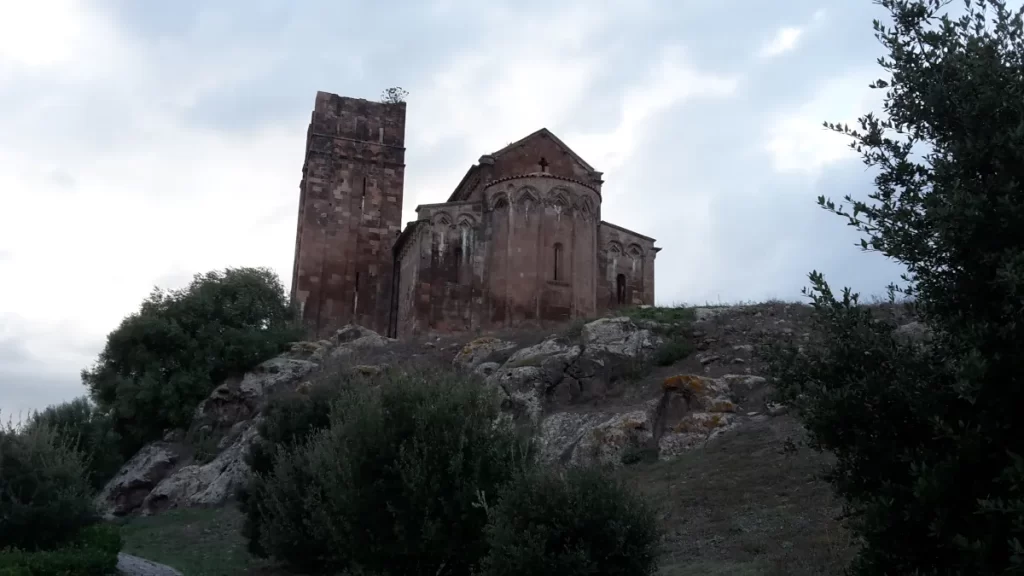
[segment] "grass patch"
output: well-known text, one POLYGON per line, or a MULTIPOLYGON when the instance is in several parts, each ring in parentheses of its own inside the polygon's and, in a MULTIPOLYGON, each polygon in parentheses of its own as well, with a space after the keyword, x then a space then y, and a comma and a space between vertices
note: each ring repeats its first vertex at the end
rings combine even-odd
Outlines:
POLYGON ((801 445, 796 451, 785 449, 787 439, 800 436, 798 421, 787 416, 749 425, 717 438, 703 448, 685 454, 674 460, 651 463, 640 461, 619 471, 631 484, 656 502, 666 535, 661 551, 661 576, 706 576, 720 574, 755 576, 827 576, 840 574, 854 552, 852 538, 836 520, 841 504, 833 498, 830 487, 817 477, 830 458, 801 445))
POLYGON ((122 525, 121 534, 124 543, 123 552, 176 568, 186 576, 243 576, 257 574, 274 574, 264 561, 252 557, 247 551, 245 542, 240 532, 244 516, 234 506, 229 505, 221 508, 169 510, 155 516, 131 518, 122 525))
POLYGON ((668 337, 655 351, 653 361, 659 366, 670 366, 687 357, 694 351, 694 347, 689 338, 679 337, 668 337))
POLYGON ((695 317, 694 308, 683 306, 659 307, 651 307, 634 307, 626 308, 616 312, 617 315, 625 316, 635 321, 640 320, 652 321, 661 324, 688 324, 694 321, 695 317))

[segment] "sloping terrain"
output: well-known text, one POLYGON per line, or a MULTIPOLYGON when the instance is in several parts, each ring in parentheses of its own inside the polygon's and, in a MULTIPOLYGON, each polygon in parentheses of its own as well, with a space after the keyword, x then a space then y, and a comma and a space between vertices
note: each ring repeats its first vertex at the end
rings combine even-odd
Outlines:
POLYGON ((772 405, 755 346, 783 334, 806 338, 810 308, 800 304, 770 303, 746 306, 688 309, 645 308, 628 311, 629 318, 605 319, 555 330, 518 330, 484 336, 450 335, 397 343, 355 326, 341 331, 332 342, 303 343, 240 380, 226 383, 198 408, 192 430, 168 432, 168 438, 143 449, 108 486, 99 502, 113 516, 125 516, 127 551, 178 568, 187 575, 269 573, 273 570, 249 558, 237 529, 241 520, 229 498, 246 473, 240 457, 254 434, 261 404, 277 393, 302 390, 340 370, 376 371, 387 365, 455 366, 481 374, 484 383, 504 391, 509 416, 539 426, 543 456, 553 462, 601 462, 617 466, 626 479, 657 503, 665 529, 663 574, 836 574, 852 552, 850 541, 835 518, 839 510, 827 487, 815 477, 828 460, 800 445, 801 429, 783 407, 772 405), (200 451, 189 438, 204 438, 200 451))

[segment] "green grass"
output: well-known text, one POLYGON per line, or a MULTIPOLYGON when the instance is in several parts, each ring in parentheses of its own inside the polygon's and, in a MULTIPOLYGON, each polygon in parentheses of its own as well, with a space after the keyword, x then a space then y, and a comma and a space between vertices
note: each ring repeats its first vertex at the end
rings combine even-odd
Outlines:
POLYGON ((121 532, 124 543, 123 552, 176 568, 186 576, 241 576, 259 574, 273 574, 262 560, 253 558, 246 549, 246 543, 240 532, 243 516, 234 506, 230 505, 222 508, 170 510, 156 516, 132 518, 123 524, 121 532))
POLYGON ((644 308, 636 307, 626 308, 616 312, 617 314, 628 317, 634 320, 645 320, 654 321, 663 324, 687 324, 691 322, 696 318, 693 307, 679 306, 671 306, 669 307, 652 307, 644 308))

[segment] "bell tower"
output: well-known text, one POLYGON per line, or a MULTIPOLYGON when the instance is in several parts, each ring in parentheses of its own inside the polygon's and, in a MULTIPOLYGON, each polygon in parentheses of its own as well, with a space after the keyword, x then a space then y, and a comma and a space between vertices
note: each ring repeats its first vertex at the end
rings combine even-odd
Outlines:
POLYGON ((318 92, 308 130, 300 191, 297 231, 291 290, 308 337, 322 339, 346 324, 359 324, 385 335, 389 322, 393 268, 391 247, 401 230, 404 180, 404 147, 406 104, 376 102, 318 92))

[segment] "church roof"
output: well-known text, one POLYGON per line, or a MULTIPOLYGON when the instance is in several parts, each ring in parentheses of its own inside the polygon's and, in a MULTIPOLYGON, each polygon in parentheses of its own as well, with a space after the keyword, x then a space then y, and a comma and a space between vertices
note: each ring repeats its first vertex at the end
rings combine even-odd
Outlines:
MULTIPOLYGON (((509 144, 497 151, 483 156, 481 160, 487 157, 497 158, 517 147, 525 144, 531 140, 538 138, 547 138, 585 169, 599 175, 593 167, 564 143, 547 128, 542 128, 518 140, 509 144)), ((463 191, 463 185, 473 177, 480 169, 480 164, 472 164, 449 197, 448 202, 459 201, 468 191, 463 191)))
POLYGON ((542 128, 520 139, 491 154, 492 157, 497 157, 516 147, 521 145, 537 137, 545 136, 549 138, 581 165, 588 170, 595 171, 594 168, 577 154, 547 128, 542 128))

